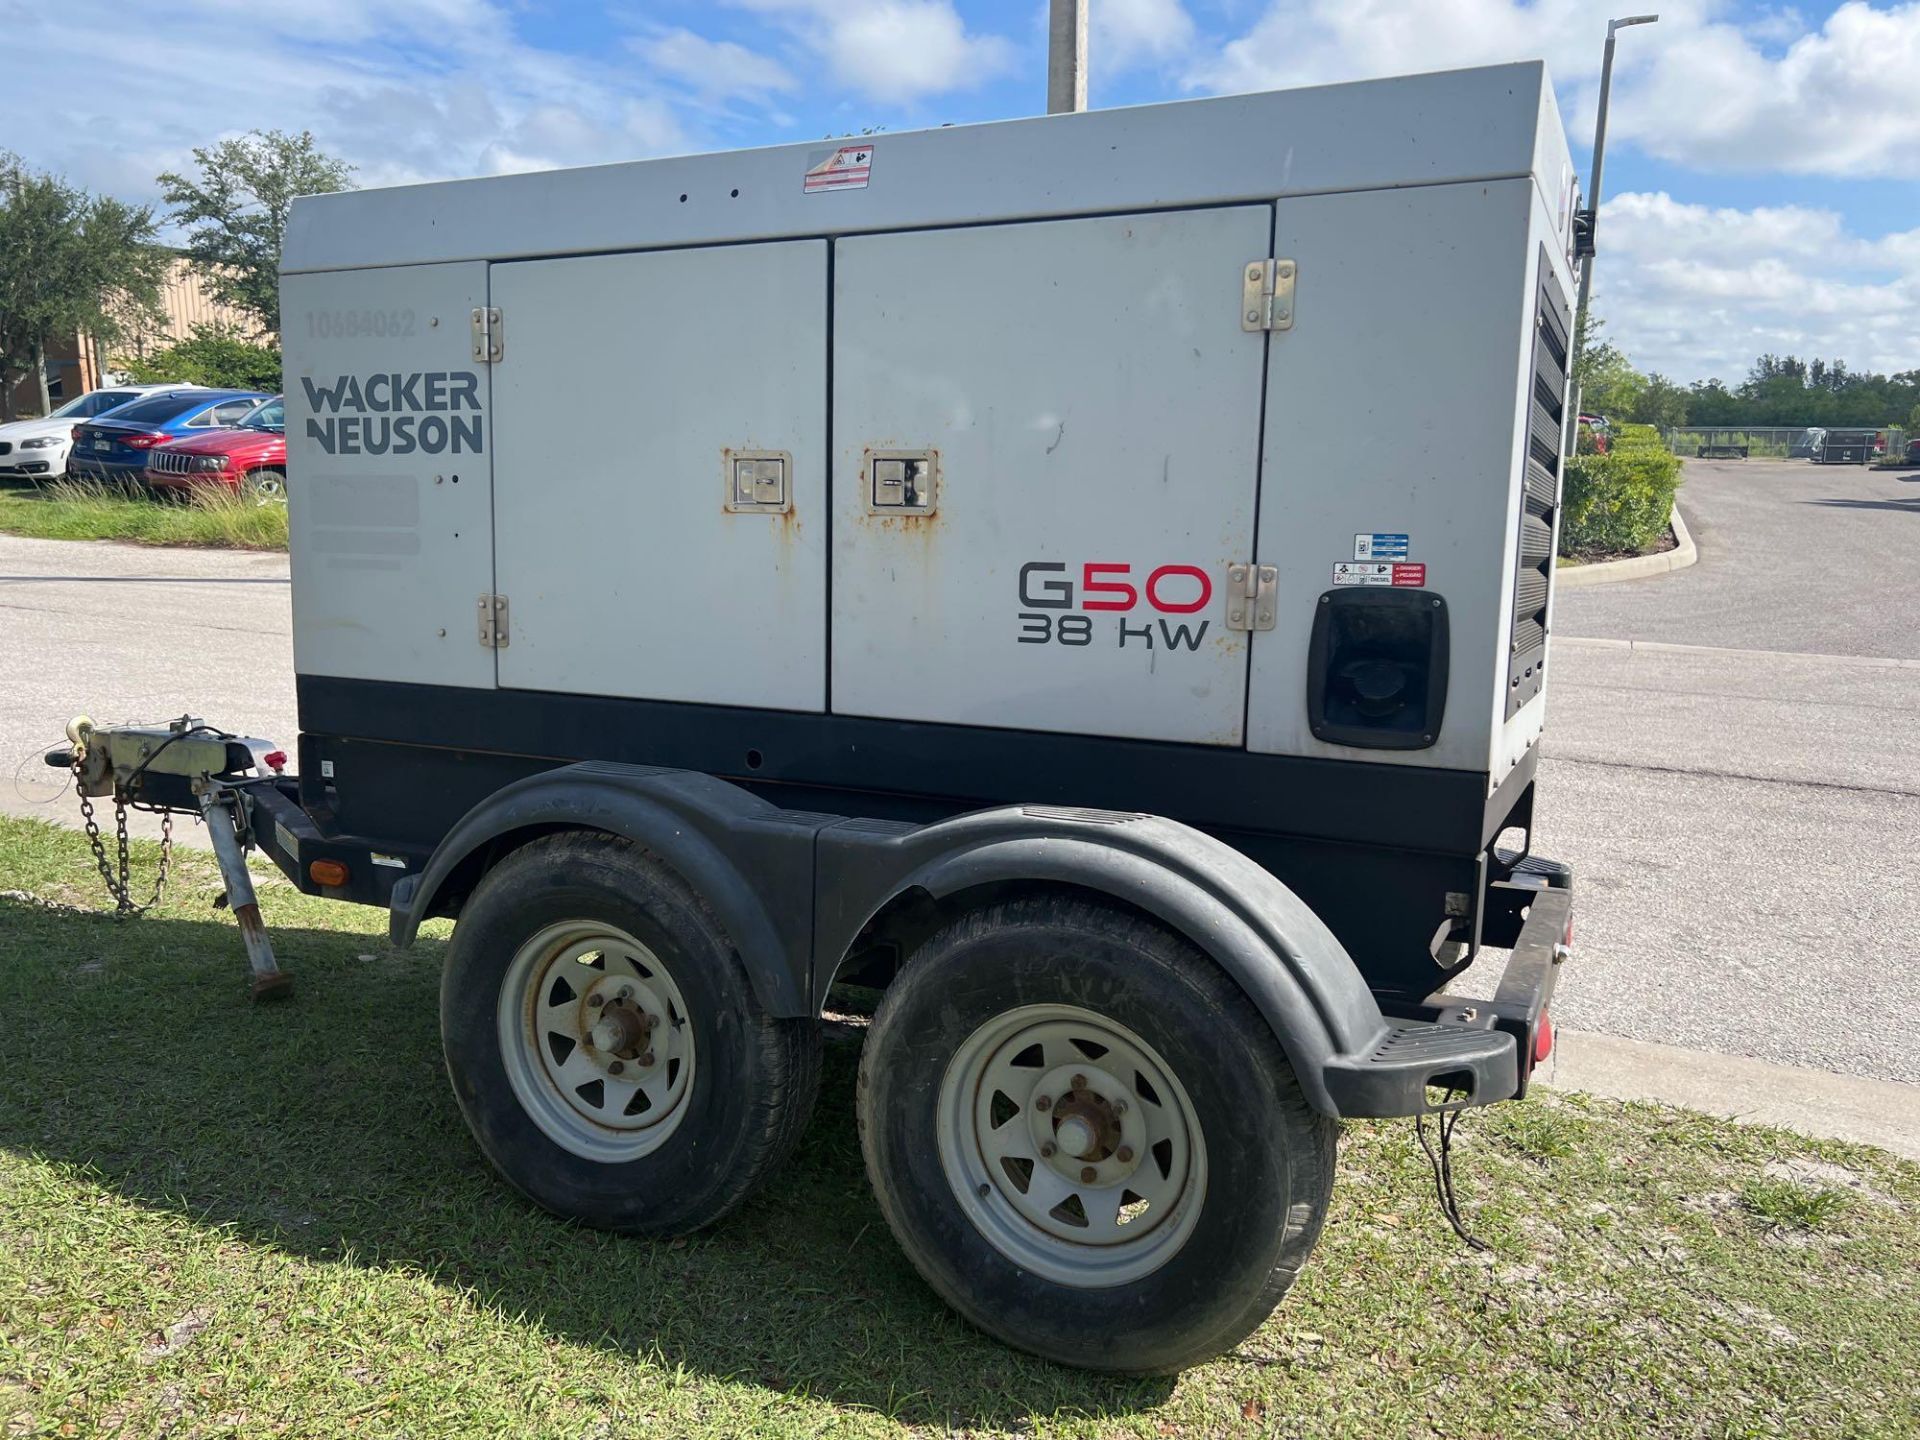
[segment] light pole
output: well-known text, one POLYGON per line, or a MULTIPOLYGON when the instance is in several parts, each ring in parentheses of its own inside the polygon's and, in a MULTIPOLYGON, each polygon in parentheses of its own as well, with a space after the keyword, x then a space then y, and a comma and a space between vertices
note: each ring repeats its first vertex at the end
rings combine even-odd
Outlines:
MULTIPOLYGON (((1584 229, 1579 248, 1582 262, 1572 343, 1575 348, 1573 360, 1577 361, 1588 312, 1593 277, 1597 215, 1601 203, 1604 157, 1611 79, 1618 30, 1631 26, 1655 23, 1660 17, 1656 14, 1609 19, 1604 51, 1587 207, 1575 221, 1584 229)), ((1565 453, 1572 454, 1576 446, 1581 384, 1576 376, 1566 421, 1565 453)))
POLYGON ((1048 110, 1052 114, 1083 111, 1087 109, 1087 46, 1088 0, 1050 0, 1048 110))

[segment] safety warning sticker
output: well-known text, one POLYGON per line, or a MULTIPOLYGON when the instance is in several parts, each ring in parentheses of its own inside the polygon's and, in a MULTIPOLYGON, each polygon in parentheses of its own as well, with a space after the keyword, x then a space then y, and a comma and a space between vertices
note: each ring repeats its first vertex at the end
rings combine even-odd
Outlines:
POLYGON ((1333 568, 1332 583, 1336 586, 1386 586, 1420 588, 1426 584, 1426 565, 1422 563, 1392 562, 1337 562, 1333 568))
POLYGON ((1376 532, 1355 534, 1353 557, 1355 561, 1378 560, 1406 560, 1409 552, 1409 535, 1405 533, 1390 533, 1376 532))
POLYGON ((805 193, 864 188, 868 187, 874 148, 869 145, 840 147, 811 164, 806 172, 803 186, 805 193))

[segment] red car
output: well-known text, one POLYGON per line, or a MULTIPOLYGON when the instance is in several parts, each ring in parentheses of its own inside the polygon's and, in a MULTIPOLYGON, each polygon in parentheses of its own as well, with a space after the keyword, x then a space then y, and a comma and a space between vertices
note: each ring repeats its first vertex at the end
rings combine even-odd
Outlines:
POLYGON ((154 447, 149 453, 144 479, 153 492, 184 498, 194 486, 219 485, 263 503, 284 502, 286 494, 286 450, 284 434, 284 397, 275 397, 256 406, 228 428, 202 433, 154 447))

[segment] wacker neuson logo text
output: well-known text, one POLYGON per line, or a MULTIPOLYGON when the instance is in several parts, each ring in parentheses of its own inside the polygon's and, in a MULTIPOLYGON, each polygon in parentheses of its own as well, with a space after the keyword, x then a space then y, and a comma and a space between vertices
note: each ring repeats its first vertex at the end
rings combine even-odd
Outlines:
POLYGON ((302 376, 302 383, 312 416, 306 420, 305 434, 331 455, 478 454, 483 448, 483 429, 478 376, 471 371, 405 373, 380 373, 365 377, 341 376, 326 384, 302 376))

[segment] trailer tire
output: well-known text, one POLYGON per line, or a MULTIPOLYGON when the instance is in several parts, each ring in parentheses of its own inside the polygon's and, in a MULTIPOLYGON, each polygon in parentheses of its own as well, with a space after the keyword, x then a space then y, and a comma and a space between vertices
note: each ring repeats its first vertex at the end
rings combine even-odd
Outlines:
POLYGON ((969 912, 924 942, 886 992, 863 1048, 857 1110, 869 1180, 894 1235, 928 1284, 972 1323, 1015 1346, 1070 1365, 1133 1373, 1168 1373, 1232 1348, 1272 1313, 1320 1235, 1331 1187, 1338 1125, 1311 1109, 1271 1028, 1230 978, 1182 936, 1121 908, 1060 894, 1031 896, 969 912), (1141 1236, 1125 1238, 1125 1227, 1145 1221, 1141 1236))
POLYGON ((441 1015, 445 1060, 458 1104, 482 1152, 515 1187, 546 1209, 600 1228, 651 1235, 676 1235, 710 1224, 736 1208, 789 1153, 807 1124, 818 1083, 821 1038, 813 1020, 772 1018, 757 1001, 741 960, 710 909, 673 869, 629 841, 602 833, 572 832, 536 838, 494 866, 462 909, 442 972, 441 1015))

